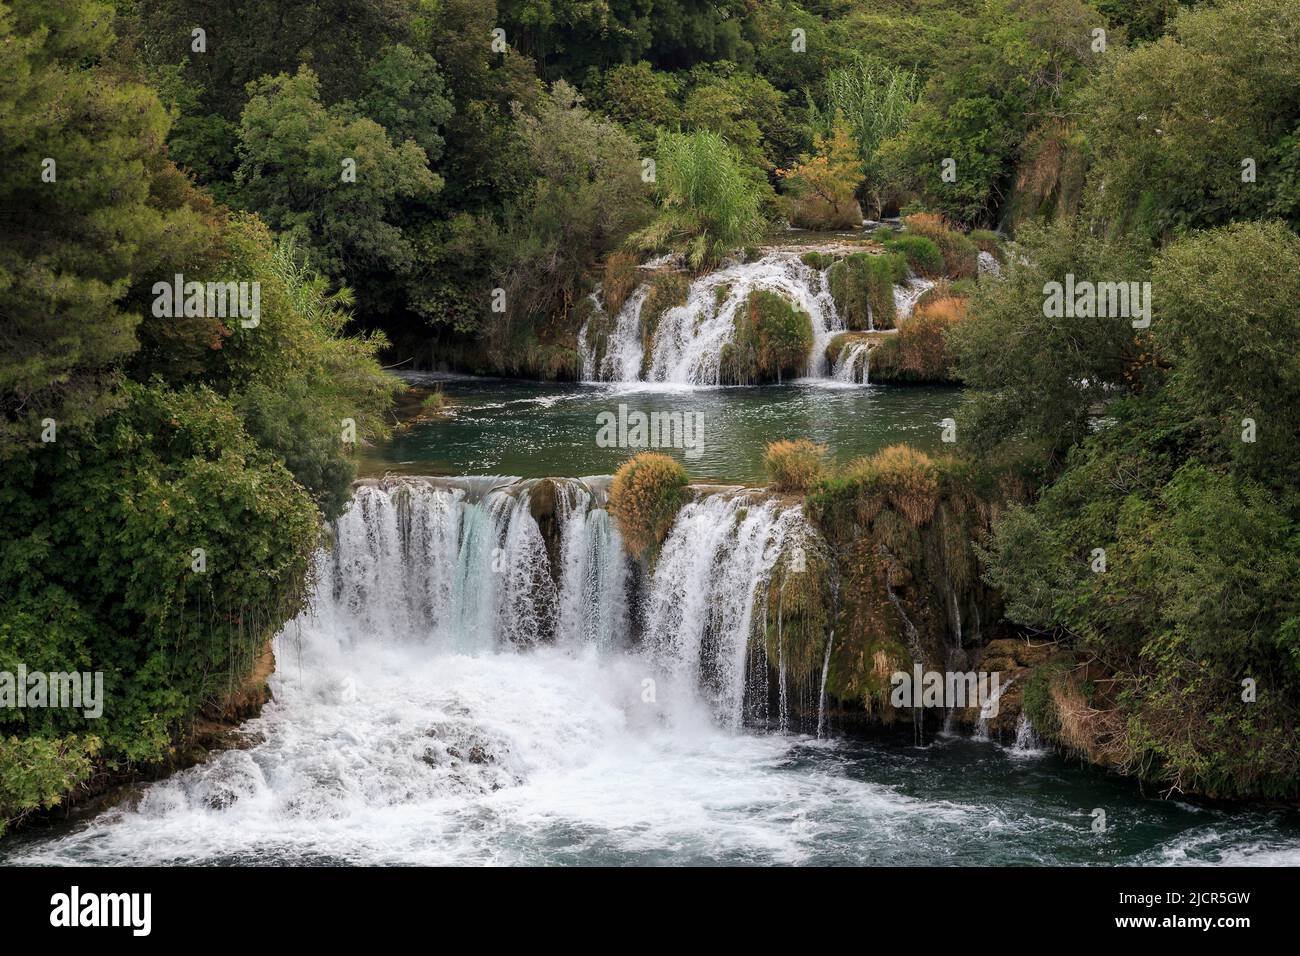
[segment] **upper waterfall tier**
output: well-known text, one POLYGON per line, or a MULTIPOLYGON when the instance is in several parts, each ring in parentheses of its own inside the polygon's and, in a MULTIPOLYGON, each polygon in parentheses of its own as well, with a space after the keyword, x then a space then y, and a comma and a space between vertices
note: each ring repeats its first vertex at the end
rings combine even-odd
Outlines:
MULTIPOLYGON (((647 382, 692 386, 743 384, 751 378, 742 369, 741 353, 754 357, 776 350, 795 348, 793 364, 785 352, 781 363, 791 376, 865 383, 862 377, 836 376, 825 352, 833 336, 850 328, 890 331, 894 318, 906 318, 935 282, 912 275, 892 286, 892 310, 862 299, 857 289, 834 287, 836 262, 843 259, 847 248, 793 246, 767 249, 753 262, 733 263, 688 281, 683 275, 652 270, 611 315, 599 291, 591 296, 591 310, 578 335, 582 379, 589 382, 647 382), (785 320, 808 325, 802 332, 779 325, 769 331, 750 297, 755 293, 768 293, 796 311, 785 320), (859 320, 847 319, 836 304, 839 296, 848 296, 846 308, 860 312, 859 320), (667 280, 672 293, 658 294, 657 285, 667 280), (806 358, 797 358, 806 346, 806 358)), ((758 369, 761 380, 779 380, 781 367, 758 369)), ((880 294, 890 299, 890 278, 874 279, 884 284, 880 294)), ((847 247, 857 251, 850 259, 862 259, 863 247, 847 247)))
POLYGON ((624 303, 599 344, 595 330, 604 314, 600 307, 578 333, 584 378, 589 381, 645 381, 689 385, 723 385, 722 348, 734 340, 736 315, 753 291, 774 292, 811 318, 813 337, 806 373, 814 377, 826 375, 825 347, 833 333, 844 329, 830 293, 826 270, 818 270, 802 262, 800 248, 768 251, 756 261, 728 266, 691 280, 685 303, 665 309, 652 326, 642 314, 648 298, 644 283, 624 303))

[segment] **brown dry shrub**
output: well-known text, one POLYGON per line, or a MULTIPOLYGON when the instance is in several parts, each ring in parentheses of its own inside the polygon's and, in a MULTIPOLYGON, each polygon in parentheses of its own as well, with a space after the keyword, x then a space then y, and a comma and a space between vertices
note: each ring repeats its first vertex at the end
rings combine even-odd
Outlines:
POLYGON ((764 465, 772 488, 778 492, 804 493, 824 475, 826 446, 815 444, 807 439, 777 441, 768 444, 764 456, 764 465))
POLYGON ((657 549, 667 535, 678 511, 685 500, 688 477, 682 465, 670 456, 652 452, 642 452, 623 464, 614 475, 609 490, 609 510, 618 526, 630 555, 643 559, 657 549))
POLYGON ((635 255, 625 252, 615 252, 608 256, 605 263, 602 290, 602 296, 606 311, 612 316, 617 314, 638 283, 638 260, 635 255))
POLYGON ((906 445, 890 446, 870 458, 860 458, 849 464, 846 477, 860 481, 866 491, 883 495, 897 511, 903 515, 913 527, 919 527, 929 521, 937 504, 939 495, 939 478, 937 465, 929 456, 906 445))

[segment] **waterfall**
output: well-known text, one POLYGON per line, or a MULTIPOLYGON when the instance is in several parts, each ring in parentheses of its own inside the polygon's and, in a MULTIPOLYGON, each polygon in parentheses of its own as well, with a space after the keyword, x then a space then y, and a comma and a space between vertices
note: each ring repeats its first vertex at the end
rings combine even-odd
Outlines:
POLYGON ((1036 756, 1047 752, 1043 746, 1027 715, 1022 711, 1018 717, 1015 740, 1011 748, 1012 756, 1036 756))
POLYGON ((801 507, 784 505, 751 492, 721 493, 701 498, 684 506, 664 543, 646 593, 643 643, 674 683, 701 688, 720 723, 737 728, 742 722, 746 664, 755 622, 766 619, 765 591, 788 534, 805 526, 801 507))
POLYGON ((848 384, 869 384, 869 343, 860 341, 848 344, 841 350, 830 376, 836 381, 848 384))
POLYGON ((607 327, 607 317, 597 292, 591 296, 594 306, 594 311, 578 333, 578 349, 582 364, 582 380, 587 381, 634 381, 639 378, 643 357, 641 325, 641 310, 649 292, 649 286, 640 285, 623 304, 614 320, 613 328, 606 328, 603 353, 597 362, 597 333, 593 327, 593 320, 601 328, 607 327))
POLYGON ((816 735, 819 739, 823 738, 826 719, 826 690, 835 632, 833 628, 829 632, 823 661, 820 682, 816 735))
POLYGON ((893 291, 896 314, 896 323, 909 317, 920 298, 935 285, 934 281, 912 275, 904 285, 895 285, 893 291))
POLYGON ((627 641, 626 563, 620 538, 603 506, 603 488, 594 491, 581 481, 556 481, 560 549, 558 574, 553 574, 545 540, 531 509, 533 482, 495 476, 487 479, 391 479, 357 486, 352 507, 334 523, 334 548, 317 556, 318 582, 312 614, 331 621, 335 631, 357 644, 380 635, 391 641, 427 643, 444 652, 483 654, 507 645, 530 646, 554 636, 560 642, 611 644, 627 641))
MULTIPOLYGON (((685 304, 667 309, 658 321, 645 379, 656 382, 693 385, 721 385, 721 348, 733 340, 735 316, 753 290, 773 291, 811 317, 814 341, 808 357, 807 375, 822 378, 827 372, 824 350, 832 335, 844 329, 833 302, 826 271, 815 270, 801 261, 803 249, 771 250, 755 262, 732 264, 691 281, 685 304)), ((642 283, 622 307, 611 329, 600 303, 578 334, 584 381, 639 381, 644 360, 641 332, 641 311, 651 286, 642 283), (603 356, 596 361, 601 334, 605 335, 603 356)))
MULTIPOLYGON (((746 696, 746 667, 752 652, 759 658, 767 612, 767 589, 784 548, 813 534, 799 506, 786 504, 755 491, 733 488, 711 489, 683 507, 668 534, 653 570, 635 593, 632 566, 606 504, 608 478, 520 480, 494 476, 482 479, 387 479, 358 484, 351 508, 335 523, 333 550, 318 554, 318 587, 311 614, 348 644, 380 641, 430 645, 436 652, 477 654, 549 643, 572 648, 625 649, 639 643, 648 663, 678 689, 701 695, 721 725, 741 726, 746 696), (543 480, 554 487, 554 532, 549 542, 532 510, 543 480)), ((787 728, 790 708, 784 626, 780 606, 776 609, 780 727, 787 728)))
POLYGON ((660 319, 656 331, 648 379, 659 382, 702 385, 721 385, 721 348, 733 339, 736 314, 754 290, 773 291, 810 316, 815 338, 809 360, 809 373, 816 376, 825 367, 824 349, 831 333, 842 330, 824 274, 802 263, 799 251, 772 251, 754 262, 731 265, 695 280, 690 287, 686 304, 668 309, 660 319))
POLYGON ((1015 680, 1014 676, 1004 683, 1000 683, 992 695, 982 704, 974 736, 976 740, 986 741, 990 739, 988 724, 988 714, 998 702, 1003 693, 1011 687, 1015 680))
POLYGON ((626 600, 629 570, 621 537, 605 506, 608 478, 598 477, 563 483, 556 498, 561 528, 561 567, 557 637, 559 643, 607 648, 625 646, 630 639, 629 615, 626 600))
POLYGON ((977 270, 979 275, 989 274, 995 276, 1001 276, 1001 265, 997 258, 991 253, 987 251, 980 251, 978 255, 977 270))

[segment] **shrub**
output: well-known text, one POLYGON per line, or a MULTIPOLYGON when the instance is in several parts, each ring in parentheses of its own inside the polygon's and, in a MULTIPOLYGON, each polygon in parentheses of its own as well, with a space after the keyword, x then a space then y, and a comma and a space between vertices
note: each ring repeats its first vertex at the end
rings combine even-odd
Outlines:
POLYGON ((628 552, 635 557, 642 559, 652 556, 666 536, 685 498, 688 477, 682 465, 670 456, 652 452, 642 452, 623 464, 614 475, 609 492, 609 510, 618 525, 628 552))
POLYGON ((736 310, 734 340, 724 346, 721 355, 722 381, 737 384, 778 381, 787 376, 797 376, 805 369, 813 341, 811 318, 807 313, 797 309, 778 294, 765 290, 756 290, 749 295, 744 309, 736 310))
POLYGON ((833 266, 829 276, 831 293, 837 308, 847 327, 852 330, 893 328, 895 314, 893 285, 906 280, 908 271, 907 260, 897 252, 887 252, 879 256, 866 253, 855 253, 833 266))
POLYGON ((939 497, 939 473, 937 465, 929 456, 906 445, 901 444, 886 448, 872 457, 855 459, 846 469, 845 480, 858 486, 860 491, 883 495, 915 528, 925 524, 932 516, 939 497))
POLYGON ((905 256, 912 270, 919 275, 935 278, 943 274, 945 266, 943 255, 939 248, 931 239, 918 235, 903 235, 886 240, 882 243, 887 250, 899 253, 905 256))
POLYGON ((969 309, 969 300, 950 296, 928 302, 916 309, 912 316, 900 323, 897 334, 885 338, 872 357, 872 372, 876 381, 936 382, 949 380, 951 361, 946 344, 947 330, 965 319, 969 309))
POLYGON ((999 262, 1003 261, 1002 239, 997 233, 991 230, 980 229, 972 230, 967 237, 975 244, 979 251, 987 252, 994 256, 999 262))
POLYGON ((764 464, 772 489, 781 492, 805 492, 822 477, 825 465, 826 446, 817 444, 807 439, 777 441, 768 444, 764 456, 764 464))
POLYGON ((914 213, 903 220, 907 232, 930 239, 937 245, 943 257, 945 271, 949 277, 958 279, 975 277, 978 272, 978 246, 940 215, 929 213, 914 213))
POLYGON ((7 824, 20 822, 24 816, 36 809, 48 809, 61 803, 65 796, 90 778, 94 770, 94 757, 100 746, 99 738, 71 735, 64 738, 0 738, 0 837, 4 834, 7 824))
POLYGON ((862 211, 853 195, 862 178, 862 166, 847 124, 837 120, 827 135, 815 135, 816 155, 802 154, 799 165, 789 170, 777 170, 777 176, 788 177, 792 192, 789 216, 792 225, 817 229, 838 229, 857 228, 863 222, 862 211))
POLYGON ((758 184, 745 174, 726 141, 711 131, 700 130, 689 133, 663 133, 658 140, 657 179, 661 208, 653 223, 631 236, 632 244, 644 250, 675 249, 684 253, 691 268, 700 270, 718 262, 728 251, 758 242, 766 225, 761 214, 758 184))
POLYGON ((800 258, 803 263, 809 267, 818 270, 824 270, 832 265, 837 261, 837 257, 833 255, 814 250, 802 254, 800 258))

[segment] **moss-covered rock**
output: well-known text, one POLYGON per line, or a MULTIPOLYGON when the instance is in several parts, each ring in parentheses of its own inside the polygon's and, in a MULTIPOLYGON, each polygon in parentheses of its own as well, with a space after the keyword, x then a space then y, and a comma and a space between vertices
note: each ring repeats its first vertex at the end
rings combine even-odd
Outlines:
POLYGON ((779 381, 803 374, 813 342, 811 316, 796 308, 778 294, 765 290, 756 290, 748 296, 744 306, 736 311, 733 340, 722 347, 720 359, 722 381, 728 384, 759 384, 779 381))
POLYGON ((629 554, 647 563, 651 561, 670 529, 679 509, 686 502, 688 478, 684 467, 670 456, 653 452, 642 452, 623 464, 614 475, 609 488, 609 511, 616 521, 629 554))
POLYGON ((931 278, 936 278, 943 275, 945 264, 943 256, 938 246, 930 239, 923 236, 906 234, 887 240, 883 243, 885 250, 901 254, 907 259, 910 269, 919 275, 931 278))
POLYGON ((854 253, 834 265, 829 272, 830 290, 839 314, 849 329, 856 330, 893 328, 896 313, 893 294, 893 286, 906 280, 909 266, 905 257, 897 252, 886 252, 880 255, 865 253, 854 253))

